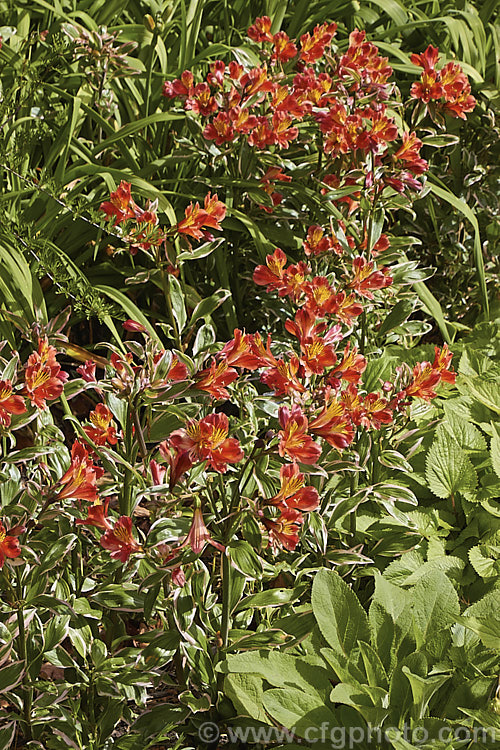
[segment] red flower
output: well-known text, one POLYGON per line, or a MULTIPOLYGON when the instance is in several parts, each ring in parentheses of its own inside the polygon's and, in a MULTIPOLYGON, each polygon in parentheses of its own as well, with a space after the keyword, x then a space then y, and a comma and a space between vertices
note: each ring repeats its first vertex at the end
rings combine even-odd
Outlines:
POLYGON ((208 116, 218 109, 217 101, 211 92, 209 85, 205 81, 194 86, 185 102, 184 106, 186 110, 190 110, 202 116, 208 116))
POLYGON ((193 74, 189 71, 184 71, 180 79, 177 79, 172 82, 165 82, 162 91, 163 96, 170 98, 174 98, 179 96, 186 97, 191 96, 194 86, 194 79, 193 74))
POLYGON ((226 112, 219 112, 215 118, 209 123, 205 127, 203 131, 203 137, 207 140, 215 140, 216 145, 221 145, 225 143, 230 142, 234 139, 235 132, 231 122, 229 114, 226 112))
POLYGON ((354 278, 348 285, 348 287, 354 289, 357 293, 366 298, 372 300, 374 296, 371 290, 382 289, 392 284, 393 280, 389 273, 389 269, 383 268, 380 270, 374 270, 374 264, 365 260, 362 256, 358 256, 353 261, 354 278))
POLYGON ((122 180, 119 185, 116 191, 111 192, 109 201, 102 202, 99 209, 106 214, 106 218, 116 217, 114 224, 115 226, 122 222, 135 217, 135 210, 136 206, 131 197, 131 183, 122 180))
POLYGON ((105 530, 111 530, 112 527, 108 518, 107 518, 109 499, 106 499, 104 504, 97 502, 88 508, 86 519, 78 519, 74 522, 78 525, 84 525, 93 526, 105 530))
MULTIPOLYGON (((33 405, 43 409, 46 407, 46 401, 55 399, 59 397, 63 391, 64 381, 60 377, 53 375, 53 370, 48 364, 44 365, 40 360, 32 359, 35 355, 31 355, 29 359, 25 372, 25 385, 22 393, 28 397, 33 405)), ((66 372, 61 374, 67 377, 66 372)))
POLYGON ((441 379, 441 375, 439 371, 435 370, 429 362, 418 362, 413 369, 413 376, 412 380, 405 390, 406 397, 419 397, 424 400, 429 401, 437 395, 434 389, 439 383, 441 379))
POLYGON ((297 46, 291 41, 286 33, 282 31, 275 33, 273 39, 274 45, 271 60, 285 63, 297 55, 297 46))
POLYGON ((96 445, 101 446, 106 444, 115 445, 118 441, 116 434, 116 426, 113 420, 113 416, 108 407, 104 404, 100 403, 96 407, 90 414, 89 419, 92 425, 84 427, 84 430, 87 435, 96 445))
POLYGON ((219 356, 225 360, 229 366, 239 367, 250 370, 254 370, 261 366, 260 358, 253 353, 252 348, 253 336, 243 333, 238 329, 234 329, 234 339, 225 344, 219 355, 219 356))
POLYGON ((79 366, 76 370, 80 375, 84 381, 89 382, 96 382, 95 372, 96 368, 96 363, 91 360, 87 360, 83 365, 79 366))
POLYGON ((304 511, 313 511, 319 506, 319 496, 317 490, 310 486, 306 486, 304 474, 300 472, 298 465, 294 463, 283 465, 280 470, 280 478, 281 488, 277 495, 266 501, 266 504, 273 505, 283 508, 287 507, 304 511))
POLYGON ((431 45, 430 44, 424 52, 419 54, 415 53, 411 54, 410 59, 413 64, 423 68, 426 71, 434 70, 439 58, 439 49, 431 45))
POLYGON ((367 428, 379 429, 384 424, 390 424, 393 420, 393 413, 387 400, 376 393, 368 393, 363 400, 363 414, 360 421, 361 425, 367 428))
POLYGON ((204 202, 204 209, 201 209, 198 202, 193 206, 192 201, 185 210, 185 219, 178 223, 177 230, 180 234, 186 234, 191 236, 196 239, 203 239, 204 233, 200 230, 204 227, 208 227, 219 230, 221 227, 219 222, 224 219, 226 211, 225 205, 218 200, 217 193, 213 196, 208 192, 204 202))
POLYGON ((285 267, 287 262, 287 258, 285 254, 280 248, 276 248, 275 253, 266 256, 266 266, 260 265, 255 268, 253 275, 253 279, 254 283, 267 287, 266 292, 274 290, 280 291, 284 287, 285 267))
POLYGON ((191 460, 206 461, 208 467, 222 473, 226 472, 228 463, 238 463, 244 456, 237 439, 227 437, 229 429, 229 422, 227 416, 221 412, 209 415, 198 421, 189 420, 185 429, 178 430, 171 434, 169 443, 180 452, 186 451, 191 460))
POLYGON ((301 36, 301 46, 300 59, 307 63, 312 63, 324 55, 326 46, 329 45, 337 29, 337 23, 325 24, 317 25, 314 29, 312 35, 308 33, 301 36))
POLYGON ((420 157, 420 150, 422 146, 422 141, 417 138, 415 132, 408 133, 406 131, 403 135, 403 143, 394 155, 394 159, 401 161, 406 168, 416 175, 425 172, 428 168, 428 164, 426 160, 420 157))
POLYGON ((223 545, 213 540, 208 529, 205 524, 202 512, 200 508, 196 507, 193 514, 192 523, 189 532, 179 549, 190 546, 193 552, 198 555, 202 552, 207 543, 218 550, 223 552, 225 548, 223 545))
POLYGON ((338 401, 334 399, 324 407, 320 414, 310 421, 309 426, 310 431, 322 437, 332 446, 339 450, 343 450, 350 445, 354 438, 354 430, 350 419, 346 414, 343 405, 338 401))
POLYGON ((145 326, 137 321, 129 319, 122 323, 122 327, 126 330, 132 332, 146 332, 147 330, 145 326))
POLYGON ((11 414, 21 414, 27 411, 24 399, 19 395, 15 395, 13 392, 13 387, 10 380, 0 380, 0 426, 9 427, 11 423, 11 414))
POLYGON ((193 463, 189 450, 184 450, 176 448, 173 441, 171 446, 168 440, 161 442, 158 447, 161 455, 167 462, 170 468, 169 481, 169 489, 172 490, 184 473, 185 473, 192 467, 193 463))
MULTIPOLYGON (((18 539, 12 535, 8 535, 3 523, 0 520, 0 568, 3 567, 6 558, 15 559, 21 554, 21 551, 18 539)), ((18 529, 20 534, 22 530, 21 527, 18 529)))
POLYGON ((339 387, 339 378, 351 383, 359 383, 362 374, 366 368, 367 364, 366 360, 362 355, 358 353, 357 346, 352 348, 349 341, 344 350, 344 355, 342 360, 332 371, 329 376, 329 383, 335 387, 339 387))
POLYGON ((314 464, 321 454, 321 447, 307 434, 308 426, 308 421, 299 406, 295 406, 290 410, 288 407, 284 406, 279 409, 278 415, 280 424, 283 429, 279 433, 280 441, 278 449, 281 457, 287 456, 294 461, 298 461, 305 464, 314 464))
POLYGON ((137 543, 132 534, 132 519, 127 516, 121 516, 115 523, 113 527, 106 530, 100 539, 100 543, 103 548, 111 551, 111 558, 125 563, 129 558, 131 553, 141 551, 141 546, 137 543))
POLYGON ((263 517, 262 520, 264 524, 269 531, 269 538, 271 545, 275 548, 281 546, 290 551, 294 551, 299 541, 300 527, 303 521, 302 515, 298 510, 290 508, 284 508, 277 520, 274 520, 263 517))
POLYGON ((86 500, 94 503, 98 500, 97 479, 103 474, 103 470, 95 466, 85 447, 76 440, 73 444, 71 452, 71 463, 69 468, 59 481, 58 484, 62 486, 57 495, 57 499, 61 499, 68 498, 86 500))
POLYGON ((332 246, 332 242, 330 237, 324 235, 324 230, 321 226, 316 225, 309 227, 306 240, 305 239, 303 246, 306 256, 314 255, 315 256, 330 250, 332 246))
POLYGON ((271 33, 271 19, 267 16, 255 18, 254 24, 250 26, 247 33, 248 33, 249 38, 256 42, 273 42, 273 36, 271 33))
POLYGON ((226 359, 218 363, 213 358, 211 366, 198 373, 196 377, 196 388, 208 392, 213 398, 225 400, 229 399, 229 393, 225 387, 238 378, 238 372, 234 369, 229 367, 226 359))
POLYGON ((441 350, 437 347, 435 347, 435 358, 432 367, 440 373, 442 381, 447 382, 451 384, 455 383, 456 377, 456 373, 450 369, 451 360, 453 356, 453 353, 449 351, 448 345, 444 344, 441 350))
POLYGON ((297 357, 293 355, 288 362, 281 358, 275 360, 274 366, 264 371, 261 376, 261 381, 273 389, 277 395, 283 395, 292 392, 300 393, 305 392, 305 388, 296 376, 300 367, 300 363, 297 357))

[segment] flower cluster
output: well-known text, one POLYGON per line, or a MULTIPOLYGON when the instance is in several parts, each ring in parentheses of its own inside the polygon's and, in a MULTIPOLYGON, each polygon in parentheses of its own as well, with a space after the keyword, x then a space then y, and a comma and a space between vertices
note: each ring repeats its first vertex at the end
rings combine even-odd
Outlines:
POLYGON ((411 96, 422 101, 428 106, 432 101, 436 103, 437 107, 454 117, 466 120, 466 113, 470 112, 475 108, 476 100, 471 94, 471 87, 466 75, 458 64, 450 62, 439 69, 436 68, 439 56, 439 49, 429 45, 424 53, 411 55, 411 61, 416 65, 423 68, 420 81, 412 84, 411 91, 411 96))
POLYGON ((159 247, 165 244, 168 238, 177 235, 186 235, 198 239, 213 239, 209 229, 221 230, 220 222, 224 219, 226 211, 225 205, 218 200, 218 196, 208 193, 205 198, 203 210, 198 203, 191 202, 185 210, 185 218, 168 229, 160 228, 157 213, 158 201, 148 200, 145 209, 140 208, 133 199, 131 193, 131 184, 122 180, 116 190, 111 192, 109 200, 101 203, 100 208, 108 220, 114 219, 114 227, 120 226, 123 232, 123 239, 128 244, 130 253, 134 256, 139 249, 147 252, 153 247, 159 247))

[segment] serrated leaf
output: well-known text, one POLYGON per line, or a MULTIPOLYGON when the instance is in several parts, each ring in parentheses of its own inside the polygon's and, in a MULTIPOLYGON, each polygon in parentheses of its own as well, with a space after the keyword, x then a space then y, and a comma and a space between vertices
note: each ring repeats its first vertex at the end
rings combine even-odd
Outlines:
POLYGON ((491 440, 491 456, 492 466, 494 471, 496 475, 500 478, 500 434, 498 430, 498 426, 492 423, 493 433, 491 440))
POLYGON ((466 494, 472 493, 477 485, 477 474, 469 458, 454 439, 446 432, 441 432, 436 437, 427 455, 426 462, 426 477, 429 488, 437 497, 448 498, 459 492, 466 494))
POLYGON ((471 548, 468 553, 469 561, 476 573, 484 579, 495 578, 500 574, 500 561, 490 556, 487 545, 482 544, 471 548))

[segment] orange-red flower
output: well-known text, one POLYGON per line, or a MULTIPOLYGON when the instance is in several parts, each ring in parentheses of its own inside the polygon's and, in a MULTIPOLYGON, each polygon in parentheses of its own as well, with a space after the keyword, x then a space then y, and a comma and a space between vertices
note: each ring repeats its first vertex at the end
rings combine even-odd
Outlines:
POLYGON ((280 490, 277 495, 264 502, 269 505, 274 505, 283 508, 287 507, 297 509, 303 511, 313 511, 319 506, 319 496, 317 490, 311 486, 306 486, 304 474, 300 472, 298 465, 294 463, 283 465, 280 470, 280 490))
POLYGON ((367 364, 366 359, 358 351, 357 347, 352 348, 349 341, 345 347, 342 361, 336 365, 329 375, 328 381, 331 386, 339 387, 340 378, 350 383, 359 383, 362 374, 366 368, 367 364))
POLYGON ((56 496, 58 500, 66 498, 86 500, 95 503, 98 498, 97 479, 103 474, 103 470, 95 466, 86 448, 80 442, 76 441, 72 445, 70 467, 58 482, 61 487, 56 496))
POLYGON ((61 372, 59 365, 53 367, 48 362, 46 365, 36 352, 29 357, 24 376, 25 383, 22 393, 27 396, 33 405, 43 409, 46 407, 46 401, 55 399, 59 397, 63 391, 64 383, 68 376, 67 373, 61 372))
POLYGON ((432 367, 440 373, 442 381, 447 382, 451 384, 455 383, 456 377, 456 373, 450 369, 451 360, 454 354, 450 352, 446 342, 440 350, 439 347, 435 347, 435 358, 432 367))
POLYGON ((278 61, 284 63, 295 57, 297 53, 297 47, 290 39, 286 33, 281 30, 274 35, 273 40, 274 45, 271 57, 271 61, 278 61))
POLYGON ((107 517, 109 503, 109 499, 106 499, 104 503, 96 502, 88 508, 86 519, 77 519, 74 524, 92 526, 105 530, 111 530, 112 528, 110 521, 107 517))
POLYGON ((9 427, 11 423, 11 414, 21 414, 27 411, 24 400, 22 396, 14 394, 11 380, 0 380, 0 426, 9 427))
POLYGON ((366 298, 371 300, 375 298, 371 290, 381 289, 391 285, 393 281, 388 268, 383 268, 379 270, 374 270, 374 264, 361 256, 357 256, 353 261, 354 278, 348 285, 349 288, 354 289, 357 293, 366 298))
POLYGON ((325 24, 315 26, 313 34, 307 33, 300 37, 301 45, 300 59, 307 63, 312 63, 324 55, 325 49, 330 43, 337 29, 337 24, 333 23, 325 24))
POLYGON ((113 445, 117 443, 118 439, 116 435, 116 426, 113 420, 113 416, 108 407, 104 404, 100 403, 96 407, 89 415, 90 425, 83 428, 88 437, 98 446, 102 446, 106 444, 113 445))
POLYGON ((283 395, 292 392, 303 393, 306 389, 297 377, 300 369, 300 363, 296 355, 293 355, 288 362, 281 358, 277 359, 274 366, 265 370, 261 375, 261 381, 273 389, 277 395, 283 395))
POLYGON ((100 210, 104 212, 107 218, 115 217, 115 226, 122 222, 135 217, 135 210, 136 206, 131 196, 131 183, 122 180, 119 185, 116 191, 111 192, 109 201, 106 201, 100 204, 100 210))
POLYGON ((330 403, 325 405, 321 412, 313 419, 309 422, 309 428, 311 432, 322 437, 333 447, 342 450, 349 446, 354 438, 354 432, 351 420, 345 411, 343 404, 334 398, 330 403))
POLYGON ((321 454, 321 448, 308 434, 308 421, 299 406, 295 406, 290 410, 288 407, 284 406, 279 409, 278 415, 280 424, 283 429, 278 433, 280 438, 278 449, 281 457, 287 456, 294 461, 298 461, 305 464, 314 464, 318 459, 321 454))
POLYGON ((207 461, 207 467, 222 473, 226 473, 228 463, 238 463, 243 457, 243 452, 236 438, 228 438, 229 424, 227 416, 223 413, 214 413, 198 421, 192 420, 188 421, 185 429, 177 430, 170 435, 169 444, 180 452, 186 451, 192 461, 207 461))
POLYGON ((406 396, 420 397, 428 402, 436 396, 435 388, 441 380, 441 374, 428 362, 418 362, 413 369, 413 377, 410 383, 405 390, 406 396))
POLYGON ((204 207, 202 210, 198 202, 193 206, 192 201, 185 210, 185 218, 177 226, 177 231, 181 234, 185 234, 191 236, 196 239, 200 239, 204 237, 203 227, 209 227, 217 230, 221 229, 220 222, 224 219, 226 211, 226 207, 218 198, 217 193, 213 196, 208 192, 204 202, 204 207))
POLYGON ((287 261, 287 256, 280 248, 276 248, 275 252, 266 256, 266 266, 259 265, 254 269, 253 278, 254 283, 267 287, 266 292, 274 290, 280 291, 284 287, 285 269, 287 261))
MULTIPOLYGON (((15 559, 21 554, 21 550, 18 539, 13 534, 9 535, 2 522, 0 520, 0 568, 3 567, 6 558, 15 559)), ((21 531, 21 527, 19 527, 19 531, 21 531)))
POLYGON ((238 329, 234 329, 234 338, 225 344, 219 355, 222 358, 231 366, 238 367, 250 370, 256 370, 261 364, 260 358, 255 355, 252 350, 253 336, 245 333, 238 329))
POLYGON ((100 543, 103 548, 111 551, 111 558, 125 563, 129 558, 131 553, 141 551, 141 546, 137 543, 132 534, 132 519, 127 516, 121 516, 115 523, 113 527, 107 529, 100 539, 100 543))
POLYGON ((256 42, 273 42, 273 36, 271 33, 271 19, 267 16, 263 16, 255 19, 254 23, 249 27, 247 32, 250 39, 256 42))
POLYGON ((284 508, 281 512, 280 516, 275 520, 264 517, 261 519, 269 532, 269 541, 274 548, 282 546, 287 550, 294 551, 299 541, 299 534, 301 525, 303 521, 302 514, 297 510, 293 508, 284 508))
POLYGON ((213 358, 210 367, 200 371, 196 377, 196 388, 208 392, 213 398, 225 400, 229 399, 229 393, 225 386, 231 383, 238 378, 238 372, 233 368, 229 367, 227 360, 223 360, 218 363, 213 358))

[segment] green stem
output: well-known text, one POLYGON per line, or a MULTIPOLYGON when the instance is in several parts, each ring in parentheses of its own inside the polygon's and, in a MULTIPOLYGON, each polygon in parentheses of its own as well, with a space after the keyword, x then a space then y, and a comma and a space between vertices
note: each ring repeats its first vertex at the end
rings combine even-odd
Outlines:
MULTIPOLYGON (((119 501, 120 513, 123 515, 130 516, 131 512, 131 494, 132 486, 131 486, 133 475, 129 468, 125 468, 123 489, 119 501)), ((126 458, 129 464, 133 465, 132 449, 133 443, 133 432, 132 428, 133 424, 132 413, 132 408, 129 402, 127 410, 127 415, 124 433, 125 441, 125 450, 126 458)))
POLYGON ((32 690, 29 684, 28 664, 27 653, 26 633, 23 608, 22 585, 20 572, 18 567, 16 567, 17 609, 18 639, 18 650, 20 661, 24 662, 24 672, 22 680, 22 694, 23 712, 25 728, 24 732, 26 741, 32 739, 31 715, 32 699, 32 690))

